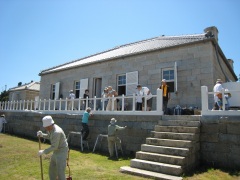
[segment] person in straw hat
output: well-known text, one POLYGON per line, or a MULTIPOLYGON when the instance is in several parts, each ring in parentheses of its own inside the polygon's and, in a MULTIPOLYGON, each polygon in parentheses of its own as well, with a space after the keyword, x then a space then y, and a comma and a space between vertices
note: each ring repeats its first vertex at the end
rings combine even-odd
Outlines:
POLYGON ((217 79, 216 83, 213 89, 214 95, 214 106, 213 110, 219 110, 220 108, 218 104, 219 99, 221 102, 222 100, 222 96, 221 98, 222 93, 221 92, 223 88, 222 83, 223 83, 221 79, 217 79))
POLYGON ((123 130, 128 126, 123 127, 116 125, 117 120, 114 118, 112 118, 109 125, 108 126, 108 149, 110 154, 110 158, 113 158, 114 152, 114 146, 115 142, 120 142, 120 140, 117 136, 116 138, 116 132, 119 130, 123 130))
POLYGON ((57 176, 59 180, 66 180, 65 173, 66 166, 66 162, 68 151, 68 145, 66 137, 64 132, 58 125, 54 124, 54 121, 51 116, 46 116, 42 118, 43 126, 47 131, 47 134, 43 133, 40 131, 37 132, 37 136, 39 136, 50 140, 51 146, 48 148, 44 150, 39 150, 38 155, 41 156, 44 154, 48 154, 51 152, 53 152, 50 162, 49 171, 49 176, 50 180, 56 180, 57 176))
POLYGON ((4 123, 8 123, 7 122, 5 118, 5 115, 3 113, 0 117, 0 134, 2 132, 3 126, 4 123))

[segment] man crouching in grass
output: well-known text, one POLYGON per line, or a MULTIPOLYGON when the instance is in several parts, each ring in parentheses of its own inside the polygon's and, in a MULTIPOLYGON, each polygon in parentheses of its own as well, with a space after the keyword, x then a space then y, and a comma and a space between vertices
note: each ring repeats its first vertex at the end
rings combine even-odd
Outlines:
POLYGON ((66 166, 66 162, 68 150, 68 145, 66 137, 63 130, 57 125, 54 122, 51 116, 46 116, 42 119, 43 125, 43 127, 47 130, 47 134, 43 133, 40 131, 37 132, 37 136, 39 136, 50 140, 51 146, 48 148, 44 150, 39 150, 38 156, 39 155, 40 156, 43 154, 48 154, 53 151, 53 154, 51 158, 49 169, 49 176, 50 180, 56 180, 58 176, 58 180, 66 180, 65 173, 66 166))

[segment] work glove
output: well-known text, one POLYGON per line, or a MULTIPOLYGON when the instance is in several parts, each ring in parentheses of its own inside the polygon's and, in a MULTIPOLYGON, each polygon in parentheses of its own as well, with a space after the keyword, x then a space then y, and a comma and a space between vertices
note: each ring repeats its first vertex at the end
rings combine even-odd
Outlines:
POLYGON ((43 135, 42 131, 38 131, 37 134, 37 136, 43 137, 43 135))
POLYGON ((44 150, 40 150, 39 149, 38 156, 42 156, 40 155, 44 154, 44 150))

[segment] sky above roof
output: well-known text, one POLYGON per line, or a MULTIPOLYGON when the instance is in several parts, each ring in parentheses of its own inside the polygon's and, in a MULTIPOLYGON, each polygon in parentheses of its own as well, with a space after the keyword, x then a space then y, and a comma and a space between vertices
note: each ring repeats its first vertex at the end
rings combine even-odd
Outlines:
POLYGON ((219 31, 219 44, 226 57, 234 60, 234 70, 237 76, 240 74, 240 38, 239 34, 240 30, 240 0, 203 0, 199 1, 185 0, 170 0, 166 1, 160 0, 123 0, 119 1, 101 0, 91 0, 85 1, 73 0, 69 1, 63 0, 38 0, 34 1, 30 0, 0 0, 0 63, 1 67, 0 76, 0 91, 14 87, 20 82, 28 84, 31 80, 40 82, 40 76, 38 75, 42 70, 81 58, 122 45, 162 35, 166 36, 203 33, 205 28, 211 26, 216 26, 219 31))

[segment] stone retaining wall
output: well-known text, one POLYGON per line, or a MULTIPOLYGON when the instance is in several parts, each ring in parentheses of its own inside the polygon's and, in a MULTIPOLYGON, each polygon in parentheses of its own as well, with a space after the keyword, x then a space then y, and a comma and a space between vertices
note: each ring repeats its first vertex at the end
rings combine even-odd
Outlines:
MULTIPOLYGON (((202 164, 207 164, 215 167, 219 167, 235 169, 240 169, 240 116, 234 116, 223 117, 217 116, 200 116, 201 125, 200 136, 200 160, 202 164)), ((107 134, 107 127, 112 116, 118 120, 117 124, 121 126, 129 126, 126 130, 119 132, 119 137, 121 138, 124 151, 125 154, 129 154, 140 150, 141 144, 146 143, 146 138, 151 136, 151 132, 158 123, 159 120, 167 121, 168 120, 181 120, 185 119, 184 116, 131 116, 95 115, 89 120, 90 133, 89 137, 91 138, 89 141, 90 150, 92 150, 98 134, 107 134)), ((9 130, 10 133, 20 136, 25 136, 31 138, 36 138, 36 133, 39 129, 43 130, 41 119, 48 114, 44 114, 33 112, 9 112, 0 112, 0 114, 4 113, 8 122, 9 130)), ((80 131, 81 127, 81 114, 51 114, 57 124, 61 126, 68 136, 69 131, 80 131)), ((80 147, 80 139, 79 135, 72 135, 70 139, 70 145, 73 146, 80 147)), ((101 152, 107 152, 107 142, 104 138, 101 145, 101 152)), ((190 116, 185 116, 187 120, 191 120, 190 116)), ((99 146, 97 146, 96 151, 100 151, 99 146)))
MULTIPOLYGON (((146 142, 146 138, 149 137, 151 132, 158 123, 162 116, 133 116, 129 115, 125 116, 101 115, 95 115, 89 119, 89 127, 90 131, 89 138, 89 144, 90 150, 92 150, 98 134, 107 134, 107 127, 112 117, 116 118, 118 120, 117 124, 121 126, 127 126, 127 129, 118 132, 118 136, 122 141, 122 145, 125 154, 129 154, 140 150, 140 145, 146 142)), ((7 119, 10 133, 20 136, 24 136, 30 138, 36 138, 36 132, 39 130, 45 131, 42 127, 42 118, 47 114, 43 114, 35 112, 7 112, 0 112, 5 114, 7 119)), ((51 114, 56 124, 58 124, 64 131, 67 136, 70 131, 80 131, 82 126, 81 127, 81 122, 82 114, 51 114)), ((76 134, 72 134, 70 137, 70 146, 80 147, 80 136, 76 134)), ((101 151, 107 152, 107 140, 103 139, 101 146, 101 151)), ((95 151, 100 150, 98 145, 95 151)))
POLYGON ((201 119, 201 137, 200 135, 201 149, 200 153, 202 163, 210 165, 216 167, 220 167, 234 169, 240 169, 240 116, 230 116, 226 117, 214 116, 202 116, 201 119))

